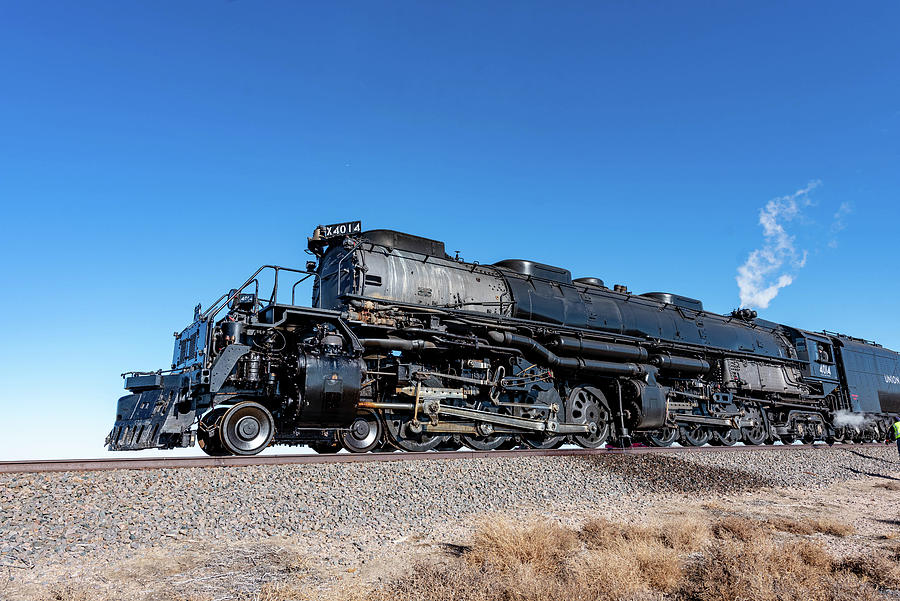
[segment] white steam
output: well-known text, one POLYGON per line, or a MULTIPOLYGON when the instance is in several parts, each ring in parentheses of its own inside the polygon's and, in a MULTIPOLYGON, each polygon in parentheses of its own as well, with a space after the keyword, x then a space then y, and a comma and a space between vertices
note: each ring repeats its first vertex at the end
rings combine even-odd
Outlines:
POLYGON ((821 184, 817 179, 792 194, 772 199, 760 210, 759 223, 763 229, 764 241, 762 247, 752 251, 743 265, 739 266, 736 280, 739 286, 741 307, 767 308, 782 288, 794 282, 795 272, 805 265, 808 251, 796 249, 795 237, 788 233, 786 226, 802 216, 804 209, 812 204, 809 194, 821 184))
POLYGON ((844 427, 851 426, 861 428, 866 421, 864 415, 841 410, 835 413, 833 417, 833 422, 836 427, 844 427))

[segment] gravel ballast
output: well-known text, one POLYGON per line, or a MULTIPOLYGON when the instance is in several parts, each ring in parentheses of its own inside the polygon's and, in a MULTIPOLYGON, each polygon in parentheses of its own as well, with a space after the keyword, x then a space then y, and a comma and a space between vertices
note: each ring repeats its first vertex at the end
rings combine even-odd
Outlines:
MULTIPOLYGON (((826 487, 837 482, 876 476, 894 479, 900 470, 895 446, 879 447, 842 447, 771 451, 739 451, 572 457, 534 457, 150 470, 0 475, 0 564, 15 562, 40 567, 116 561, 139 549, 184 540, 233 541, 285 537, 301 543, 311 556, 325 557, 337 567, 365 560, 398 541, 425 538, 440 530, 455 527, 485 513, 569 515, 577 517, 599 511, 624 517, 658 511, 667 498, 717 498, 774 487, 826 487)), ((11 570, 13 578, 27 577, 24 570, 11 570)))

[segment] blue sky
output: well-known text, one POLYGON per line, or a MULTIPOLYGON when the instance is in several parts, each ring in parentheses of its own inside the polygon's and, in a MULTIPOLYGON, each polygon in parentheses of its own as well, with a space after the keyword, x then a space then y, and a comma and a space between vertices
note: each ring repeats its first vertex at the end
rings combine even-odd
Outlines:
POLYGON ((418 2, 42 2, 0 2, 0 195, 4 215, 0 239, 6 343, 0 349, 5 436, 0 437, 0 458, 98 455, 112 420, 124 370, 165 368, 171 360, 172 332, 186 325, 198 300, 207 303, 263 263, 303 266, 305 238, 316 224, 361 218, 366 227, 395 228, 443 240, 466 259, 490 262, 511 257, 534 258, 640 291, 665 290, 700 298, 711 311, 727 312, 740 303, 736 272, 754 250, 766 248, 759 212, 769 203, 818 182, 790 215, 778 217, 793 250, 776 272, 794 277, 760 314, 766 318, 808 328, 846 331, 900 349, 896 236, 900 182, 900 83, 897 3, 613 2, 422 3, 418 2))

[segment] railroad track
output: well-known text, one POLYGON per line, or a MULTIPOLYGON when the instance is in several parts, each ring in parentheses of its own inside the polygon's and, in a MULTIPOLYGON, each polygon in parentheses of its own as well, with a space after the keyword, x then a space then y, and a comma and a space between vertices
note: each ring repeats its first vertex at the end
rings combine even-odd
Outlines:
POLYGON ((89 471, 230 467, 265 465, 339 463, 466 459, 483 458, 602 456, 619 455, 634 455, 659 453, 732 452, 768 450, 786 452, 801 450, 845 449, 849 450, 884 446, 877 443, 830 446, 824 444, 806 445, 781 445, 714 447, 644 447, 592 449, 530 449, 481 451, 467 450, 440 452, 404 452, 356 454, 346 453, 328 455, 318 454, 296 454, 216 457, 201 456, 189 457, 132 458, 19 461, 0 462, 0 473, 74 472, 89 471))

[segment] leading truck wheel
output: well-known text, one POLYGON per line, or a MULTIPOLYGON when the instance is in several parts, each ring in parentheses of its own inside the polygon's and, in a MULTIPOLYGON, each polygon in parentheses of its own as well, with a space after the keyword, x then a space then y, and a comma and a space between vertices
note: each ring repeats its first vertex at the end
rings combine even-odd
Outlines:
POLYGON ((255 455, 259 453, 269 445, 274 434, 274 425, 272 415, 265 407, 258 403, 250 401, 245 401, 230 407, 225 413, 221 421, 219 432, 219 437, 224 448, 236 455, 255 455))
POLYGON ((218 433, 218 421, 225 412, 227 408, 217 408, 208 412, 200 418, 197 430, 197 439, 198 445, 206 455, 216 457, 231 455, 222 445, 218 433))

